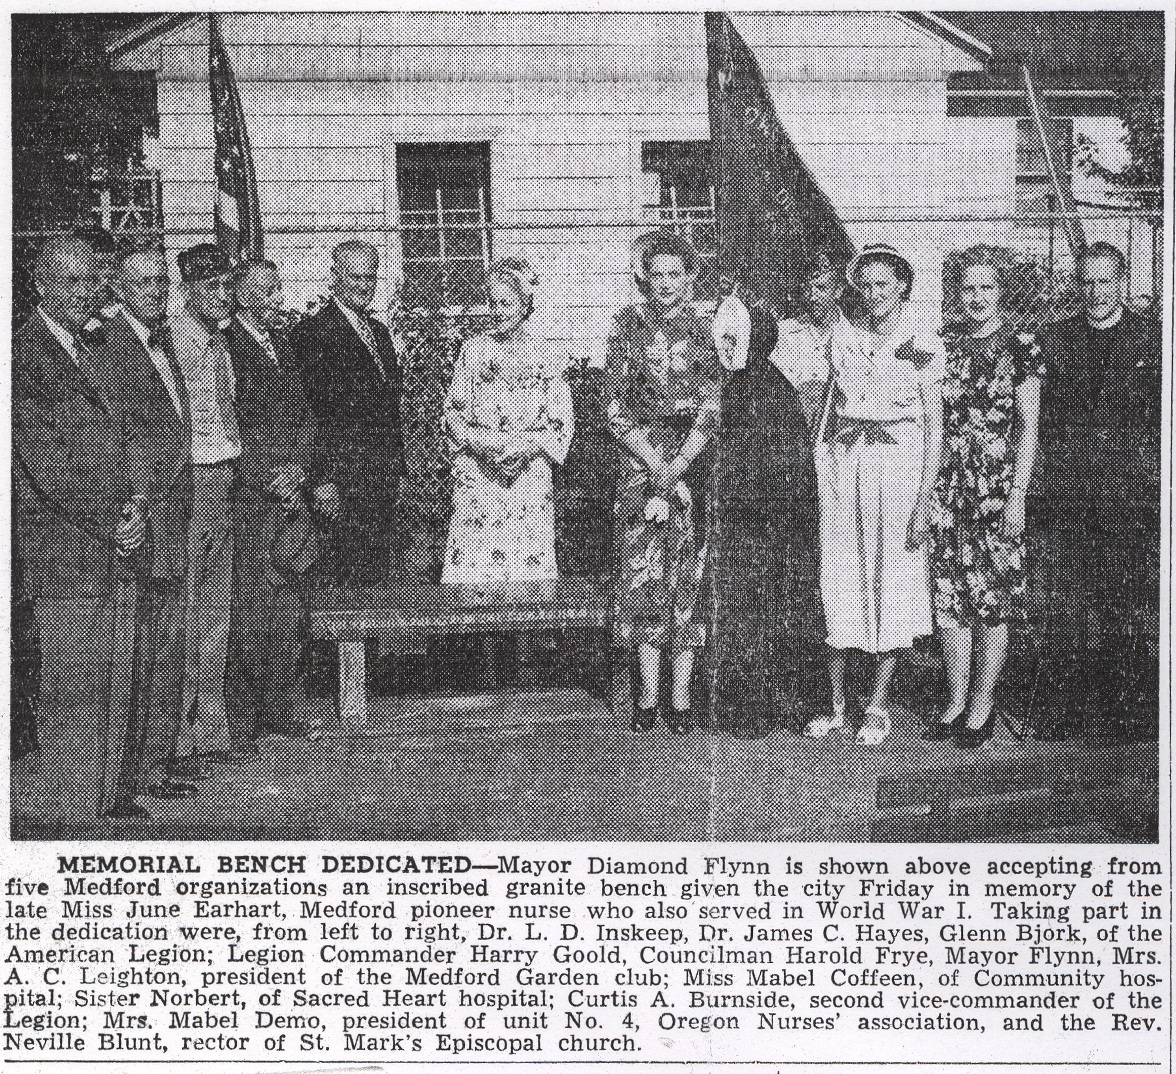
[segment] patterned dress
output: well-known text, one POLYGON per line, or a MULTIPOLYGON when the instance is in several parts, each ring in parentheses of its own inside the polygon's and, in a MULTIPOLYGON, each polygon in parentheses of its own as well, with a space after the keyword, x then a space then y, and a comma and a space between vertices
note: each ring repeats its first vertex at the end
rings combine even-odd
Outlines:
MULTIPOLYGON (((705 644, 705 629, 700 594, 705 562, 705 510, 711 482, 710 452, 700 454, 669 499, 671 511, 668 523, 646 522, 644 509, 654 492, 646 465, 627 451, 622 451, 614 513, 617 562, 617 615, 623 637, 635 644, 645 643, 676 655, 705 644)), ((623 309, 616 317, 607 346, 603 407, 613 434, 620 440, 636 428, 644 431, 658 454, 668 463, 676 457, 694 428, 713 436, 717 424, 721 373, 708 325, 689 307, 669 320, 649 304, 623 309)))
POLYGON ((1024 537, 1009 538, 1003 534, 1003 513, 1013 478, 1015 462, 1014 443, 1015 389, 1028 377, 1045 377, 1045 365, 1034 335, 1016 333, 1006 326, 981 339, 953 330, 947 333, 948 359, 944 390, 945 424, 945 461, 937 483, 937 501, 933 515, 933 570, 936 609, 965 624, 1022 622, 1026 615, 1026 558, 1024 537))
POLYGON ((466 340, 458 357, 445 407, 446 430, 454 447, 454 508, 445 551, 441 582, 483 585, 504 582, 541 580, 557 577, 552 465, 562 463, 568 454, 574 423, 571 396, 562 371, 524 330, 504 341, 487 334, 466 340), (472 439, 487 435, 501 437, 508 446, 513 442, 533 444, 542 450, 513 481, 471 450, 472 439))

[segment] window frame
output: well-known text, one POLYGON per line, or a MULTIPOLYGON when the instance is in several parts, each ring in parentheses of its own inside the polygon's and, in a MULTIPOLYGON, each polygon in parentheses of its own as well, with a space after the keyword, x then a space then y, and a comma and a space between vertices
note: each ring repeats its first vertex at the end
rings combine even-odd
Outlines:
MULTIPOLYGON (((454 303, 450 293, 442 294, 436 303, 407 302, 412 265, 426 263, 426 259, 406 255, 404 238, 406 213, 428 212, 428 210, 404 210, 401 195, 401 149, 409 147, 483 147, 484 157, 479 163, 484 181, 478 188, 481 196, 481 215, 477 225, 470 229, 481 237, 479 260, 485 273, 493 259, 494 223, 493 165, 498 131, 479 128, 455 132, 451 130, 418 130, 391 132, 386 142, 384 187, 385 191, 386 255, 390 270, 394 265, 398 283, 395 289, 398 301, 406 309, 428 309, 447 315, 463 312, 484 313, 490 308, 484 284, 481 295, 469 303, 454 303)), ((471 261, 475 258, 455 258, 448 261, 437 261, 440 265, 471 261)), ((440 232, 446 230, 442 204, 440 232)))

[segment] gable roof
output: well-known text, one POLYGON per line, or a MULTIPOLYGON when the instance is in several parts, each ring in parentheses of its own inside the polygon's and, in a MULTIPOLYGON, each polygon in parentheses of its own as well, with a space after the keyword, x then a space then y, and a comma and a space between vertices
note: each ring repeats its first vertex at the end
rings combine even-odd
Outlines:
MULTIPOLYGON (((122 16, 112 22, 111 33, 106 43, 106 53, 111 60, 115 60, 127 52, 205 15, 170 14, 164 15, 133 17, 122 16)), ((925 12, 895 12, 879 11, 878 14, 898 15, 922 30, 936 36, 981 62, 986 63, 992 58, 992 48, 940 14, 925 12)))

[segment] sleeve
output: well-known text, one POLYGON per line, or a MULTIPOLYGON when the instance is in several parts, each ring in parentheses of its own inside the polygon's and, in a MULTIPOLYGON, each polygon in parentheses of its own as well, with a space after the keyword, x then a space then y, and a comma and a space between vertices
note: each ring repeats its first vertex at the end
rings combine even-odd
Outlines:
POLYGON ((630 311, 624 311, 615 318, 607 343, 605 370, 601 383, 602 399, 602 409, 612 434, 618 439, 622 439, 637 426, 637 422, 628 404, 629 359, 630 311))
POLYGON ((472 370, 477 363, 472 351, 476 346, 474 340, 466 340, 462 345, 455 363, 452 377, 445 401, 443 410, 445 430, 450 443, 456 451, 469 451, 471 442, 472 370))
POLYGON ((548 419, 547 427, 541 432, 538 443, 554 464, 562 465, 566 461, 574 431, 574 412, 570 388, 565 376, 555 371, 547 381, 548 386, 546 410, 548 419))
MULTIPOLYGON (((698 391, 698 408, 691 432, 711 438, 715 435, 719 423, 722 380, 722 367, 713 346, 706 346, 704 350, 705 357, 700 360, 698 391)), ((758 340, 758 350, 754 334, 748 364, 762 360, 765 350, 766 339, 758 340)))
POLYGON ((939 332, 931 332, 914 338, 913 343, 915 351, 919 382, 925 387, 934 387, 941 384, 945 380, 947 355, 945 340, 939 332))
POLYGON ((1018 385, 1028 378, 1035 377, 1044 379, 1047 375, 1047 365, 1046 358, 1035 334, 1030 332, 1021 332, 1014 335, 1010 342, 1010 348, 1013 366, 1013 377, 1014 385, 1018 385))
MULTIPOLYGON (((43 379, 18 368, 14 373, 13 442, 16 459, 35 497, 53 514, 69 525, 99 540, 110 541, 122 504, 113 486, 107 488, 102 480, 92 480, 98 471, 92 469, 85 475, 80 474, 76 462, 79 456, 89 461, 94 459, 93 441, 86 443, 90 436, 103 434, 85 430, 78 436, 60 422, 52 398, 42 387, 43 379)), ((119 476, 112 473, 102 475, 118 482, 119 476)))
POLYGON ((290 345, 294 354, 295 366, 300 375, 311 418, 313 444, 307 483, 311 487, 338 482, 340 470, 332 449, 333 438, 328 429, 335 403, 331 397, 331 379, 324 367, 325 350, 321 336, 307 319, 295 326, 290 335, 290 345))

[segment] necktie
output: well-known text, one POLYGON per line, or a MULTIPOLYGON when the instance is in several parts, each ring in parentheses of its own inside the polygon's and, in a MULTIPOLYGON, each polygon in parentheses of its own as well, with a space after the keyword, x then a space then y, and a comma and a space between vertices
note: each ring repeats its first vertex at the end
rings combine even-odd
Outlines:
POLYGON ((361 339, 373 358, 382 379, 387 379, 387 374, 380 357, 378 345, 373 329, 365 316, 358 315, 355 322, 361 339))
POLYGON ((184 383, 182 373, 175 355, 169 326, 165 323, 150 330, 147 339, 148 349, 163 355, 167 371, 167 376, 162 368, 158 370, 160 376, 178 415, 186 421, 184 399, 180 386, 184 383))
POLYGON ((214 365, 216 399, 226 438, 234 447, 239 449, 241 444, 241 435, 236 410, 236 395, 231 372, 230 358, 222 336, 218 332, 210 340, 214 365))

